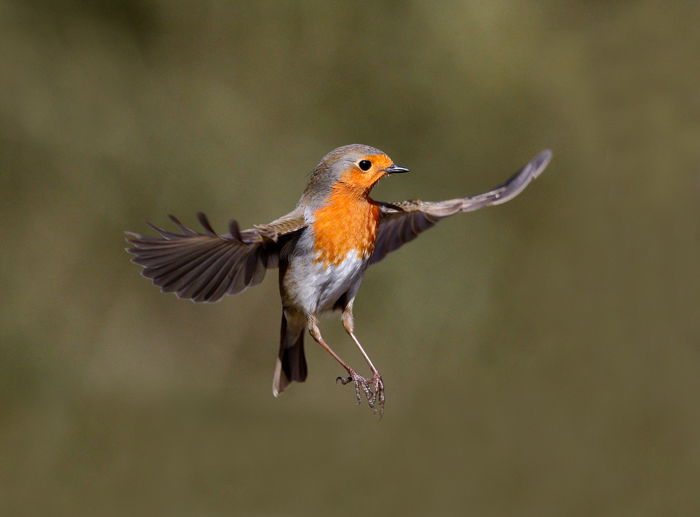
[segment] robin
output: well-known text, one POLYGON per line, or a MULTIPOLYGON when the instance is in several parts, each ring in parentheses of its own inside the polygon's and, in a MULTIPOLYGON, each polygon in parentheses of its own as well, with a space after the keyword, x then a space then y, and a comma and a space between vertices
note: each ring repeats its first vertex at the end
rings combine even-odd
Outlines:
POLYGON ((303 344, 305 331, 341 365, 348 375, 337 379, 343 384, 353 383, 358 404, 363 393, 371 409, 382 413, 385 400, 383 379, 354 332, 353 303, 366 269, 448 216, 506 202, 516 196, 545 169, 553 154, 544 150, 501 186, 480 195, 437 202, 414 200, 392 203, 375 201, 369 196, 373 186, 380 180, 390 175, 409 172, 408 168, 397 165, 382 150, 364 145, 353 144, 337 148, 327 154, 313 170, 309 183, 294 210, 272 222, 241 231, 235 219, 230 222, 228 234, 217 234, 203 213, 196 214, 204 231, 195 231, 169 216, 180 231, 172 232, 148 223, 160 236, 153 237, 127 232, 127 240, 133 245, 126 250, 135 256, 132 261, 144 267, 142 273, 164 292, 174 292, 179 297, 198 302, 215 302, 228 294, 235 294, 262 281, 267 269, 279 267, 279 287, 282 304, 280 347, 273 378, 272 394, 277 397, 293 382, 304 382, 308 374, 303 344), (372 372, 371 378, 363 377, 339 356, 324 339, 319 329, 318 316, 340 310, 343 327, 358 348, 372 372))

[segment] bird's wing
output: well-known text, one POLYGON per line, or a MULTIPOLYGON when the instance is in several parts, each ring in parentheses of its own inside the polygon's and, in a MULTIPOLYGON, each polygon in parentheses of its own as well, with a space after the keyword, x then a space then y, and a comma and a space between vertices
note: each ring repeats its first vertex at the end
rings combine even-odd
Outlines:
POLYGON ((215 302, 227 294, 235 294, 262 281, 266 269, 277 267, 279 255, 285 244, 295 237, 305 226, 303 215, 298 209, 272 222, 242 231, 235 220, 229 222, 229 234, 216 234, 204 213, 197 213, 198 219, 203 228, 203 232, 196 231, 184 225, 174 215, 169 218, 179 227, 179 232, 174 233, 149 223, 161 236, 154 237, 127 232, 127 241, 132 245, 126 250, 134 256, 132 261, 144 267, 142 273, 164 292, 175 292, 178 297, 200 302, 215 302))
POLYGON ((434 202, 428 202, 413 200, 394 203, 380 203, 381 216, 374 250, 369 262, 371 264, 378 262, 391 252, 414 239, 421 233, 435 225, 442 219, 460 212, 471 212, 487 206, 502 204, 516 197, 535 178, 545 169, 552 157, 551 151, 545 150, 540 153, 502 185, 488 192, 470 197, 434 202))

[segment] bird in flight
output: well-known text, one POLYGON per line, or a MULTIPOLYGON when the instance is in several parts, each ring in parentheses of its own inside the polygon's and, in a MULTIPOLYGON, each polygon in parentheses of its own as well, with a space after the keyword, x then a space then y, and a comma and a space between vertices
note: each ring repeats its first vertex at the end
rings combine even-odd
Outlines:
POLYGON ((255 225, 251 229, 241 230, 235 220, 230 221, 227 234, 218 234, 203 213, 196 214, 203 230, 195 231, 170 215, 178 230, 174 232, 148 223, 160 235, 153 237, 126 231, 133 262, 143 266, 142 273, 164 292, 197 302, 216 302, 226 295, 233 295, 261 282, 267 269, 278 268, 282 311, 280 347, 274 372, 272 390, 277 397, 293 382, 304 382, 308 375, 303 343, 305 331, 341 365, 347 375, 336 379, 343 384, 353 383, 358 404, 365 397, 369 406, 381 415, 385 404, 384 380, 355 334, 353 304, 366 269, 448 216, 504 203, 514 198, 547 167, 552 155, 548 149, 540 153, 501 186, 479 195, 436 202, 413 200, 391 203, 376 201, 369 196, 373 186, 387 175, 410 172, 407 168, 397 165, 382 150, 364 145, 354 144, 337 148, 328 153, 313 170, 309 183, 294 210, 267 224, 255 225), (323 338, 318 323, 319 315, 340 310, 343 327, 358 348, 373 373, 366 379, 340 357, 323 338))

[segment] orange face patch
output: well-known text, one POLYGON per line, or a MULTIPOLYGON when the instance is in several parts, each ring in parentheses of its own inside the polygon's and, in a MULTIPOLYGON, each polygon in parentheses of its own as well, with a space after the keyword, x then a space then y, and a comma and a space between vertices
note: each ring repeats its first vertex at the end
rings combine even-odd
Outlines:
POLYGON ((317 262, 322 262, 328 265, 338 265, 354 250, 359 258, 368 258, 374 249, 380 210, 368 197, 369 192, 374 184, 386 174, 383 170, 393 164, 386 155, 372 155, 363 158, 370 161, 372 165, 366 172, 356 165, 345 172, 334 186, 326 205, 315 213, 314 233, 315 237, 315 249, 318 253, 317 262))
POLYGON ((391 159, 385 154, 377 155, 366 155, 340 177, 340 181, 350 186, 365 190, 365 194, 369 191, 376 182, 387 174, 383 170, 392 165, 391 159), (370 168, 366 171, 361 169, 358 164, 364 161, 371 163, 370 168))

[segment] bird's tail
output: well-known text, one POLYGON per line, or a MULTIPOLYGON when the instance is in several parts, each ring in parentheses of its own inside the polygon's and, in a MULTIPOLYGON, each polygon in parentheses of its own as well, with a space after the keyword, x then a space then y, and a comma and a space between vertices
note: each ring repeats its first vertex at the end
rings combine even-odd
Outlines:
POLYGON ((280 349, 274 373, 272 390, 275 397, 279 396, 292 382, 304 382, 307 376, 307 366, 304 351, 304 334, 306 327, 306 318, 302 317, 295 317, 283 311, 282 315, 280 349))

